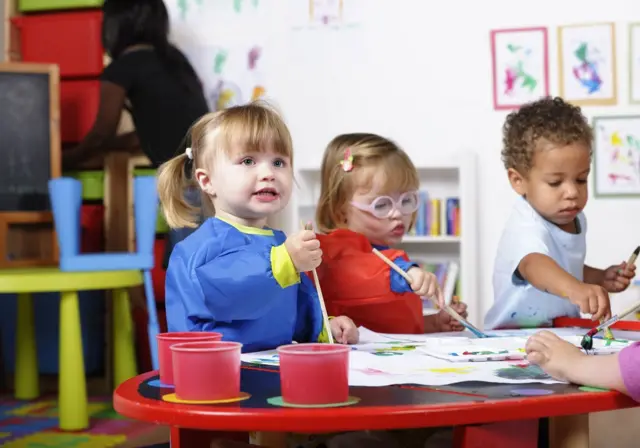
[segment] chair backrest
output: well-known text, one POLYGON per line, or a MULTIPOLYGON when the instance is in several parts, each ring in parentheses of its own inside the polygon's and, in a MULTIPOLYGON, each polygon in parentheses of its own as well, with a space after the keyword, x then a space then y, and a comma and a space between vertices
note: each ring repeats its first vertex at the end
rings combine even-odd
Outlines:
POLYGON ((149 254, 153 253, 159 204, 156 179, 154 176, 139 176, 134 178, 134 210, 136 241, 136 249, 138 253, 149 254))
MULTIPOLYGON (((66 177, 50 179, 48 186, 61 258, 72 257, 80 254, 82 190, 82 183, 78 180, 66 177)), ((158 213, 158 196, 155 176, 139 176, 134 179, 134 212, 137 253, 148 254, 153 254, 153 249, 155 237, 156 222, 158 213)))
POLYGON ((82 183, 78 180, 72 178, 62 177, 49 180, 48 186, 50 199, 53 212, 54 221, 61 258, 71 257, 79 254, 80 250, 80 233, 82 197, 82 183))

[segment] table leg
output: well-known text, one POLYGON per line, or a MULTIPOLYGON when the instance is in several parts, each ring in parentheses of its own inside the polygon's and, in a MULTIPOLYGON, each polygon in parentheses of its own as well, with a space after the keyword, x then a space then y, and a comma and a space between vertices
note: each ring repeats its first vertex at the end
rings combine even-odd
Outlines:
POLYGON ((549 423, 549 444, 550 448, 587 448, 590 446, 589 437, 589 414, 574 415, 564 416, 550 418, 549 423))
POLYGON ((538 420, 520 420, 476 425, 460 426, 454 428, 454 435, 453 446, 456 448, 482 448, 486 447, 499 448, 509 448, 513 447, 524 448, 538 448, 538 420))
POLYGON ((131 314, 129 299, 129 294, 127 289, 118 289, 113 292, 113 300, 112 329, 114 353, 114 381, 116 387, 125 381, 137 375, 137 371, 133 339, 133 324, 131 314))
POLYGON ((17 316, 15 350, 15 376, 14 380, 15 392, 15 398, 21 400, 29 400, 39 397, 39 391, 38 365, 34 317, 33 300, 31 294, 19 294, 17 298, 17 316))
POLYGON ((81 326, 78 297, 77 292, 62 292, 60 302, 60 331, 59 364, 59 414, 60 428, 64 430, 81 430, 88 428, 88 411, 86 381, 84 366, 81 326))

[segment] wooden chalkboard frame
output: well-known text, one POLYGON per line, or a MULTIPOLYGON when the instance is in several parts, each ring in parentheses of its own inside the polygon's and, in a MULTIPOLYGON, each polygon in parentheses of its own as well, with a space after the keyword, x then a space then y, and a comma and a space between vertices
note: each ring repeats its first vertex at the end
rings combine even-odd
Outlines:
MULTIPOLYGON (((0 268, 13 267, 47 266, 58 264, 58 248, 52 212, 17 212, 0 212, 0 268), (15 231, 20 232, 20 227, 24 225, 24 233, 29 234, 29 238, 21 238, 20 252, 26 254, 24 258, 9 259, 9 245, 15 246, 15 231), (34 225, 42 225, 36 234, 34 232, 34 225)), ((60 93, 59 67, 54 64, 44 64, 9 62, 0 62, 0 73, 48 74, 49 83, 49 93, 50 105, 49 109, 50 147, 50 178, 61 177, 60 103, 60 93)))

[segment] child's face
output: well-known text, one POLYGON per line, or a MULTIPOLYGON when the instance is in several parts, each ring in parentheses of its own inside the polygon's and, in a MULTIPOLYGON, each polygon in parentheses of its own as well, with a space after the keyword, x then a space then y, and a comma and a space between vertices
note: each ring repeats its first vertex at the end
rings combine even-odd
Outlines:
POLYGON ((528 174, 524 176, 513 169, 509 169, 509 177, 514 190, 525 197, 534 209, 547 220, 566 230, 572 229, 574 221, 579 212, 583 210, 588 200, 588 192, 587 183, 590 170, 590 151, 588 147, 578 143, 565 146, 558 146, 547 143, 536 150, 533 157, 532 166, 528 174))
POLYGON ((229 156, 223 151, 219 151, 213 164, 212 176, 208 176, 205 183, 200 182, 201 186, 212 198, 216 212, 222 216, 229 215, 239 219, 242 224, 259 227, 264 226, 268 217, 282 210, 287 204, 290 198, 292 185, 292 171, 289 158, 276 153, 270 149, 260 152, 246 152, 241 148, 233 148, 229 156))
POLYGON ((373 203, 380 196, 389 196, 395 201, 401 201, 405 198, 403 202, 407 202, 407 195, 402 196, 404 192, 395 192, 388 194, 380 194, 376 188, 368 188, 364 189, 357 189, 347 205, 347 227, 351 230, 363 234, 367 239, 373 243, 382 245, 391 246, 400 242, 411 224, 412 213, 404 214, 400 211, 398 206, 395 206, 388 217, 384 218, 377 217, 369 211, 362 210, 373 203), (358 206, 351 205, 355 202, 358 206))

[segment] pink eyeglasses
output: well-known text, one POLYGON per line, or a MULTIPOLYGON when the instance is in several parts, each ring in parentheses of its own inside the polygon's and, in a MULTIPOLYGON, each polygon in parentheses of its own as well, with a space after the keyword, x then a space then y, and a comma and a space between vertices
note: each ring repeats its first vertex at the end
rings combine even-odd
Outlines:
POLYGON ((389 196, 380 196, 376 198, 369 204, 363 204, 353 201, 352 200, 351 205, 359 209, 370 213, 377 218, 384 219, 389 217, 393 214, 394 210, 398 210, 402 215, 409 215, 413 213, 418 209, 419 203, 419 195, 417 191, 409 191, 400 195, 397 201, 389 196))

